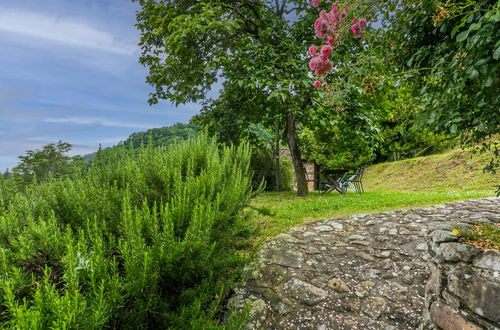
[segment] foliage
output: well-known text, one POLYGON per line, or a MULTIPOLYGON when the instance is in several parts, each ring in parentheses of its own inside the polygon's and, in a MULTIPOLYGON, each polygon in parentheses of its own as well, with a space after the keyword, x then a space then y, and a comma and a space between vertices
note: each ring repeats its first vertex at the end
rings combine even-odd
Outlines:
POLYGON ((119 144, 127 147, 131 147, 135 149, 139 148, 142 145, 147 146, 150 138, 153 143, 153 147, 167 147, 180 141, 190 139, 188 138, 200 135, 196 129, 195 126, 181 123, 177 123, 171 126, 151 129, 145 131, 131 134, 127 139, 119 144))
MULTIPOLYGON (((377 130, 377 128, 370 125, 371 119, 361 114, 356 114, 352 110, 350 113, 334 114, 326 114, 320 121, 315 129, 305 128, 301 135, 302 148, 306 159, 314 161, 321 166, 329 169, 342 168, 353 169, 371 163, 375 158, 375 152, 380 141, 377 139, 377 135, 373 134, 367 133, 370 129, 377 130), (331 124, 322 126, 321 122, 325 116, 331 117, 331 124)), ((318 119, 318 116, 314 116, 313 119, 318 119)))
POLYGON ((460 228, 453 231, 461 237, 461 241, 475 246, 481 249, 487 250, 491 250, 500 251, 500 228, 498 224, 477 223, 477 224, 471 226, 463 227, 458 227, 460 228))
MULTIPOLYGON (((261 183, 265 182, 265 190, 271 191, 275 191, 276 186, 275 173, 276 166, 274 152, 269 146, 253 147, 252 152, 250 168, 253 173, 252 181, 254 189, 258 189, 261 183)), ((291 161, 288 156, 280 156, 280 191, 292 190, 293 172, 291 161)))
POLYGON ((12 178, 12 172, 10 172, 8 168, 7 168, 3 174, 2 175, 3 178, 7 180, 8 179, 12 178))
POLYGON ((65 154, 71 150, 72 144, 60 141, 56 144, 49 144, 43 147, 42 150, 27 150, 25 156, 19 156, 20 162, 13 170, 13 177, 20 187, 24 187, 31 183, 44 182, 51 178, 58 178, 67 177, 78 171, 83 165, 83 159, 79 157, 70 157, 65 154))
POLYGON ((2 176, 0 176, 0 215, 4 214, 3 213, 8 207, 14 199, 18 191, 18 188, 14 180, 10 180, 6 179, 2 176))
POLYGON ((142 148, 136 160, 132 151, 109 165, 96 157, 88 174, 75 179, 60 179, 28 187, 25 193, 16 195, 13 201, 0 216, 0 288, 1 310, 0 327, 24 329, 71 328, 205 328, 217 324, 215 320, 221 311, 219 304, 228 292, 228 286, 237 274, 234 270, 246 260, 238 251, 237 237, 247 229, 238 214, 251 197, 249 165, 250 155, 249 146, 218 148, 214 141, 204 136, 169 148, 142 148))
MULTIPOLYGON (((147 81, 155 89, 150 95, 150 103, 156 103, 160 99, 167 99, 177 104, 204 99, 207 93, 218 80, 222 80, 222 87, 217 100, 207 99, 196 123, 222 131, 218 135, 237 142, 242 132, 246 132, 252 123, 271 127, 277 119, 287 130, 287 138, 291 152, 296 176, 305 184, 305 178, 300 155, 296 142, 296 121, 303 122, 311 108, 311 99, 314 93, 303 58, 304 51, 311 37, 306 33, 306 29, 312 26, 314 17, 305 1, 292 0, 288 1, 241 0, 233 1, 164 1, 140 0, 141 9, 137 16, 141 39, 142 54, 139 61, 150 69, 147 81), (301 19, 295 22, 292 17, 301 19)), ((299 194, 305 193, 303 184, 299 184, 299 194)))
POLYGON ((454 136, 460 136, 465 146, 477 143, 499 132, 500 126, 498 88, 500 84, 500 10, 498 1, 480 0, 449 1, 444 3, 434 0, 425 0, 416 5, 414 1, 404 0, 399 1, 394 13, 389 20, 390 27, 388 37, 394 42, 393 59, 398 68, 406 73, 400 75, 401 80, 410 82, 414 92, 414 98, 418 103, 425 120, 425 125, 435 130, 443 131, 454 136))
MULTIPOLYGON (((153 147, 167 147, 180 141, 186 140, 191 137, 199 135, 197 128, 193 125, 177 123, 171 126, 150 129, 142 132, 137 132, 132 134, 126 139, 120 142, 117 146, 106 148, 101 150, 101 157, 110 158, 115 158, 126 149, 132 148, 138 151, 141 146, 147 146, 151 139, 153 147)), ((91 161, 96 155, 96 153, 84 156, 87 161, 91 161)))

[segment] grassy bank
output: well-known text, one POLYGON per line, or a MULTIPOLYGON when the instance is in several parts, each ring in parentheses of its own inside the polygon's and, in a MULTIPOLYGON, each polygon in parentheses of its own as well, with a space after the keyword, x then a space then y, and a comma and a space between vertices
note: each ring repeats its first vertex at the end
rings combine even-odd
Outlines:
POLYGON ((500 175, 494 175, 490 173, 483 173, 483 169, 493 156, 493 152, 478 154, 474 154, 469 150, 453 150, 442 154, 420 157, 394 162, 378 164, 367 168, 364 181, 365 188, 369 191, 403 191, 412 192, 441 190, 458 191, 494 191, 494 186, 500 184, 500 175))

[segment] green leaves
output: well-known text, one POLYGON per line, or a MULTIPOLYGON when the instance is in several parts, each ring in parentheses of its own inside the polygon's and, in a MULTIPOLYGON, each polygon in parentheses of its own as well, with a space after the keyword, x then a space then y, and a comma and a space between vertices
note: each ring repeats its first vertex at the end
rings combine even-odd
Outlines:
POLYGON ((500 59, 500 46, 498 47, 497 47, 493 53, 493 59, 496 60, 500 59))
POLYGON ((216 305, 212 297, 221 293, 226 294, 227 286, 236 276, 235 267, 241 265, 245 259, 235 249, 237 236, 245 229, 238 215, 251 196, 250 149, 245 145, 219 148, 215 141, 205 136, 171 146, 168 150, 150 147, 140 149, 136 158, 133 152, 108 164, 95 161, 87 176, 74 180, 56 180, 32 187, 23 194, 17 194, 5 210, 0 211, 0 293, 4 312, 0 321, 0 328, 77 328, 86 329, 127 327, 134 328, 191 328, 214 328, 217 324, 215 314, 220 315, 225 307, 216 305))
POLYGON ((468 30, 462 32, 457 35, 456 40, 458 42, 462 42, 467 39, 468 36, 470 31, 468 30))
POLYGON ((468 141, 478 141, 498 133, 499 123, 498 114, 494 114, 500 106, 497 94, 492 87, 500 83, 500 52, 499 48, 500 26, 496 17, 498 13, 498 4, 484 0, 473 0, 463 6, 456 3, 443 4, 433 0, 425 0, 418 6, 413 6, 410 0, 402 2, 402 14, 394 19, 394 34, 401 45, 401 51, 394 55, 401 67, 410 66, 412 77, 409 81, 414 85, 414 90, 422 91, 414 96, 421 107, 420 120, 434 130, 461 137, 468 141))

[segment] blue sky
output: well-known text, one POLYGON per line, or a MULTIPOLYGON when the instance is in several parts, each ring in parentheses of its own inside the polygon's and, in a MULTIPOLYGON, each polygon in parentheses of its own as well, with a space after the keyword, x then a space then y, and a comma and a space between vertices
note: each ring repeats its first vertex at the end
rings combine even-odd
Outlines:
POLYGON ((95 151, 99 144, 110 146, 126 138, 131 133, 155 127, 167 126, 179 122, 186 122, 201 108, 196 104, 190 104, 176 108, 167 102, 150 107, 147 103, 150 87, 144 82, 148 71, 138 63, 139 50, 138 46, 139 34, 134 26, 138 5, 127 0, 0 0, 0 172, 17 164, 17 157, 30 150, 61 140, 73 144, 72 154, 86 154, 95 151))

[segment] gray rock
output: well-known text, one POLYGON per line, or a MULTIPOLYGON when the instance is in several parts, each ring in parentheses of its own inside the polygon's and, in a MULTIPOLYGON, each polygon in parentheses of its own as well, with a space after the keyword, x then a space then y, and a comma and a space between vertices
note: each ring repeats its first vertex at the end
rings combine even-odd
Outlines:
POLYGON ((328 287, 332 289, 337 292, 341 293, 345 293, 349 292, 349 288, 348 286, 342 279, 338 278, 333 278, 328 281, 328 287))
POLYGON ((370 262, 375 260, 375 258, 368 254, 364 252, 360 252, 356 253, 356 255, 357 256, 365 260, 370 262))
POLYGON ((475 257, 473 261, 473 265, 480 268, 488 269, 496 271, 500 271, 500 252, 494 251, 487 251, 482 253, 475 257))
POLYGON ((353 234, 355 235, 350 235, 348 238, 348 240, 352 240, 361 241, 366 240, 366 237, 361 235, 353 234))
POLYGON ((437 230, 445 230, 449 231, 453 229, 452 225, 448 223, 444 222, 433 222, 428 225, 428 232, 431 232, 437 230))
POLYGON ((287 242, 292 243, 299 243, 303 242, 303 241, 295 237, 288 234, 280 234, 274 237, 275 240, 287 242))
POLYGON ((375 320, 379 318, 382 314, 387 304, 386 300, 381 297, 378 296, 371 298, 364 301, 362 305, 362 309, 364 313, 371 317, 370 318, 375 320))
POLYGON ((343 225, 337 222, 333 221, 332 222, 331 220, 326 222, 327 225, 332 227, 333 228, 338 231, 343 230, 343 225))
POLYGON ((432 239, 433 243, 453 242, 457 241, 459 236, 449 231, 443 230, 435 230, 429 235, 432 239))
POLYGON ((285 249, 270 250, 270 258, 272 263, 287 267, 297 268, 301 268, 301 266, 304 260, 303 254, 299 251, 285 249))
POLYGON ((381 252, 381 253, 377 255, 377 257, 382 258, 389 258, 391 256, 391 252, 389 251, 385 251, 381 252))
MULTIPOLYGON (((431 305, 438 296, 439 302, 453 308, 467 308, 468 315, 457 313, 448 319, 449 309, 434 307, 434 318, 439 308, 444 319, 442 325, 460 326, 468 323, 453 322, 475 320, 482 326, 494 324, 498 313, 498 285, 500 281, 500 271, 489 268, 491 263, 478 257, 475 263, 486 268, 472 268, 473 264, 454 263, 435 257, 435 252, 440 245, 453 247, 458 242, 445 242, 435 243, 428 238, 426 228, 433 222, 436 231, 450 229, 449 222, 459 224, 468 221, 493 221, 500 213, 500 198, 489 200, 479 199, 437 207, 419 208, 409 211, 386 212, 368 215, 330 219, 293 228, 286 235, 279 235, 263 245, 255 266, 249 268, 245 280, 235 291, 235 299, 231 298, 228 308, 250 306, 252 311, 243 329, 306 329, 417 329, 422 324, 421 315, 426 317, 423 329, 433 329, 437 326, 427 322, 431 320, 431 305), (469 274, 446 279, 441 273, 451 269, 467 269, 469 274), (399 235, 398 230, 403 227, 411 232, 402 231, 399 235), (429 252, 424 240, 429 239, 429 252)), ((452 260, 468 259, 455 251, 451 252, 444 249, 440 251, 452 260)))
POLYGON ((328 292, 313 285, 301 280, 296 278, 292 278, 292 279, 284 284, 283 289, 288 295, 297 300, 309 305, 315 304, 322 301, 328 297, 328 292))
POLYGON ((334 229, 333 227, 325 225, 319 225, 321 226, 316 226, 315 229, 316 231, 321 232, 326 232, 333 231, 334 229))
POLYGON ((455 262, 459 261, 470 262, 475 256, 481 252, 480 250, 473 246, 465 244, 453 242, 443 243, 437 248, 436 252, 436 256, 446 261, 450 261, 455 262))
POLYGON ((371 243, 366 241, 363 241, 356 240, 349 242, 352 244, 367 246, 371 245, 371 243))
POLYGON ((421 243, 417 244, 417 246, 415 248, 416 250, 421 251, 427 251, 427 243, 423 242, 425 243, 421 243))
POLYGON ((456 268, 448 277, 448 283, 449 291, 462 300, 470 309, 475 311, 480 315, 496 323, 500 323, 500 314, 498 308, 500 305, 500 283, 489 278, 485 278, 467 270, 456 268))
POLYGON ((473 324, 464 318, 449 306, 443 303, 438 302, 434 302, 430 309, 430 313, 432 321, 441 328, 446 329, 460 329, 475 330, 479 330, 482 328, 473 324))

